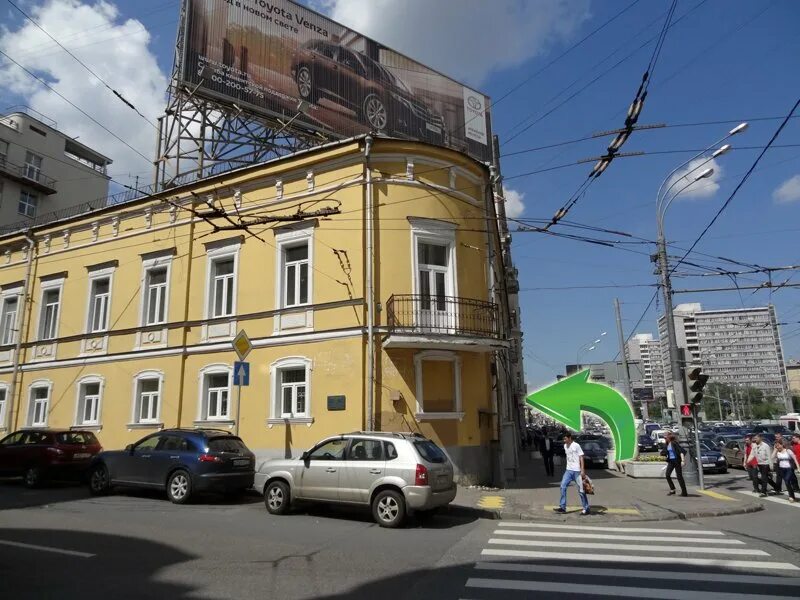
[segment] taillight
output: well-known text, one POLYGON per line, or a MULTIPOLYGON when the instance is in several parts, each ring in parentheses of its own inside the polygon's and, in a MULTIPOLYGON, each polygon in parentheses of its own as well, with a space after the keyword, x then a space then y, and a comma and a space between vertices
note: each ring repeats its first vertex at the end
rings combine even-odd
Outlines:
POLYGON ((428 468, 421 464, 417 464, 416 469, 415 481, 415 485, 420 486, 428 485, 428 468))
POLYGON ((208 454, 201 454, 198 458, 199 462, 206 462, 219 463, 224 461, 219 457, 214 455, 208 454))
POLYGON ((65 454, 65 452, 59 448, 53 447, 47 447, 46 451, 56 456, 61 456, 65 454))

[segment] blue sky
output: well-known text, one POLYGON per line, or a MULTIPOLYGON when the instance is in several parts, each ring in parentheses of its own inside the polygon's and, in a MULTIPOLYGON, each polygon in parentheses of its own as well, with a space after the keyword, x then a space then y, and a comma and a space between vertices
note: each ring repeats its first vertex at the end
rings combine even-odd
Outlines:
MULTIPOLYGON (((800 96, 800 35, 800 3, 793 1, 679 0, 675 18, 692 11, 671 29, 656 68, 640 123, 672 125, 783 116, 800 96)), ((631 3, 578 0, 527 3, 516 0, 464 0, 431 4, 421 1, 316 0, 313 4, 416 58, 452 73, 497 99, 631 3), (457 7, 452 22, 433 13, 447 11, 457 7), (430 35, 431 23, 442 29, 440 36, 430 35)), ((655 283, 648 244, 629 245, 631 252, 529 233, 515 233, 513 245, 521 280, 527 380, 535 387, 551 381, 576 355, 577 348, 607 330, 608 336, 586 359, 609 360, 618 352, 612 300, 621 299, 625 334, 630 334, 655 289, 625 286, 655 283), (606 289, 541 290, 582 286, 619 286, 606 289)), ((593 37, 498 104, 492 116, 503 154, 570 140, 620 126, 650 56, 652 44, 642 48, 588 88, 510 142, 520 120, 540 116, 553 106, 552 97, 565 98, 659 32, 668 0, 641 0, 593 37), (617 54, 597 65, 617 48, 617 54)), ((796 146, 769 150, 759 167, 697 248, 701 252, 769 266, 800 264, 800 182, 779 202, 773 197, 777 188, 800 173, 800 119, 792 119, 775 144, 796 146)), ((655 193, 664 176, 692 154, 676 152, 616 160, 570 213, 569 220, 627 232, 649 239, 655 238, 655 193)), ((80 23, 62 33, 73 36, 75 51, 91 65, 112 70, 115 50, 127 43, 144 55, 129 62, 143 65, 117 84, 134 96, 145 88, 159 89, 172 64, 178 1, 120 0, 113 3, 120 11, 104 17, 119 35, 107 53, 102 45, 80 47, 80 23), (146 74, 147 82, 130 83, 146 74)), ((523 177, 515 175, 602 154, 610 138, 597 139, 503 158, 502 167, 509 188, 523 195, 525 218, 550 218, 587 176, 591 163, 523 177)), ((675 201, 666 225, 669 240, 684 249, 694 241, 758 154, 758 150, 738 149, 720 158, 716 192, 675 201)), ((775 304, 783 327, 785 358, 800 358, 800 287, 775 291, 684 294, 677 299, 714 308, 775 304)), ((657 152, 702 149, 723 136, 736 122, 635 132, 623 151, 657 152)), ((89 104, 93 95, 80 88, 87 78, 71 77, 46 62, 28 64, 89 104)), ((779 124, 778 120, 753 121, 747 132, 732 139, 733 146, 764 146, 779 124)), ((21 20, 0 1, 0 23, 8 30, 0 36, 0 48, 24 53, 29 35, 12 46, 9 35, 20 31, 21 20)), ((16 80, 0 90, 0 107, 31 100, 34 89, 16 80)), ((730 278, 675 278, 675 289, 731 285, 730 278)), ((119 161, 117 177, 147 173, 147 166, 119 161)), ((128 117, 115 106, 107 121, 110 127, 124 128, 128 117)), ((636 331, 655 333, 655 305, 636 331)), ((761 275, 738 278, 739 286, 764 282, 761 275)), ((139 98, 138 102, 154 111, 163 99, 139 98)), ((41 61, 52 61, 69 68, 55 50, 41 61)), ((59 112, 56 100, 39 98, 35 100, 59 112)), ((22 3, 33 11, 44 3, 39 0, 22 3)), ((80 5, 79 0, 48 0, 69 5, 80 5)), ((0 71, 0 85, 10 72, 8 65, 0 71)), ((133 131, 134 135, 150 140, 152 133, 133 131)), ((575 232, 559 225, 554 231, 575 232)), ((95 34, 102 39, 102 21, 95 34)))

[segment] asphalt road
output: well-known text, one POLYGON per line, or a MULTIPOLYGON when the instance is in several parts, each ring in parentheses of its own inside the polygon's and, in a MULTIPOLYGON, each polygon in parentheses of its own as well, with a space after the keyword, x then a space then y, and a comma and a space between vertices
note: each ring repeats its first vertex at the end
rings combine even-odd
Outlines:
POLYGON ((535 592, 558 593, 560 597, 693 597, 725 600, 760 596, 795 597, 800 585, 800 511, 795 506, 771 504, 761 513, 692 522, 675 521, 613 525, 613 530, 596 529, 576 515, 573 526, 438 517, 400 530, 380 529, 364 511, 340 509, 301 510, 283 518, 270 516, 257 496, 236 503, 210 497, 187 506, 176 506, 152 493, 128 493, 91 499, 82 488, 68 486, 29 491, 17 484, 0 483, 0 598, 73 600, 144 598, 263 599, 500 599, 531 598, 535 592), (679 561, 664 564, 664 557, 679 561))

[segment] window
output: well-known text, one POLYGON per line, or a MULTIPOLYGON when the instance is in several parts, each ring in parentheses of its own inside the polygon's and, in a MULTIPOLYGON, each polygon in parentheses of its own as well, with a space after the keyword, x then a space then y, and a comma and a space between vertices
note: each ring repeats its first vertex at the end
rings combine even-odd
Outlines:
POLYGON ((145 274, 144 319, 144 325, 162 324, 166 322, 167 312, 167 292, 168 268, 164 266, 148 269, 145 274))
POLYGON ((283 249, 284 259, 284 308, 309 304, 309 244, 305 242, 301 244, 283 249))
POLYGON ((311 451, 310 456, 311 460, 344 460, 344 453, 347 446, 347 440, 343 439, 335 439, 323 443, 311 451))
POLYGON ((358 439, 353 439, 348 454, 348 460, 365 461, 371 460, 376 461, 384 461, 383 446, 383 442, 378 440, 358 439))
POLYGON ((18 213, 31 218, 35 218, 38 204, 38 195, 23 189, 20 192, 20 197, 18 205, 18 213))
POLYGON ((455 254, 455 225, 444 221, 409 217, 412 229, 412 246, 414 254, 414 269, 413 290, 416 295, 415 320, 417 325, 435 330, 453 331, 458 319, 456 306, 448 305, 448 297, 457 296, 455 254))
POLYGON ((18 313, 19 297, 15 295, 3 298, 2 307, 0 310, 0 345, 10 345, 16 342, 17 317, 18 313))
POLYGON ((288 357, 275 362, 270 366, 272 386, 272 393, 269 423, 279 424, 288 419, 308 423, 312 423, 310 401, 311 397, 310 383, 312 360, 302 357, 288 357))
POLYGON ((161 385, 161 378, 160 374, 151 373, 149 374, 141 374, 135 381, 135 390, 133 422, 138 424, 159 423, 160 407, 161 385))
POLYGON ((41 307, 38 338, 43 341, 55 339, 57 335, 58 322, 60 307, 60 296, 61 290, 59 286, 58 288, 47 288, 43 289, 41 307))
POLYGON ((48 413, 50 393, 50 386, 46 384, 35 384, 30 387, 29 397, 28 426, 35 427, 43 427, 47 426, 48 413))
POLYGON ((7 159, 9 145, 7 141, 3 140, 0 140, 0 166, 4 166, 7 159))
POLYGON ((7 403, 8 388, 4 385, 0 385, 0 428, 4 427, 5 421, 5 415, 7 403))
POLYGON ((96 278, 90 280, 89 316, 88 331, 92 333, 106 331, 108 328, 111 280, 109 276, 108 277, 96 278))
POLYGON ((232 315, 234 311, 234 269, 235 267, 233 258, 225 258, 212 261, 211 317, 223 317, 232 315))
POLYGON ((162 440, 163 440, 164 436, 160 435, 152 435, 138 443, 135 447, 135 451, 141 452, 154 451, 162 440))
POLYGON ((231 421, 230 398, 231 378, 230 368, 226 365, 213 365, 200 370, 200 421, 231 421))
POLYGON ((461 392, 461 359, 458 354, 447 351, 424 351, 416 354, 414 358, 416 385, 416 416, 418 420, 441 419, 462 419, 464 415, 462 411, 461 392))
POLYGON ((306 373, 305 368, 287 368, 279 371, 281 382, 281 391, 282 413, 283 417, 306 416, 306 373))
POLYGON ((40 177, 42 165, 42 157, 29 151, 26 153, 25 170, 25 177, 34 181, 38 181, 40 177))
POLYGON ((100 411, 101 397, 103 381, 99 378, 92 378, 80 381, 78 385, 78 394, 75 423, 77 425, 99 425, 100 421, 100 411))
POLYGON ((420 300, 420 306, 422 310, 446 311, 446 305, 448 270, 448 246, 424 242, 419 242, 417 248, 418 272, 418 280, 420 300))

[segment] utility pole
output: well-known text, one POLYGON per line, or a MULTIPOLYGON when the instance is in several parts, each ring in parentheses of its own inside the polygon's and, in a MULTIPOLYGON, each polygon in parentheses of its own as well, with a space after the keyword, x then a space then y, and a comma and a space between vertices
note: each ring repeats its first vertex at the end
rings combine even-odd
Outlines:
MULTIPOLYGON (((631 386, 627 350, 622 325, 620 303, 618 298, 615 298, 614 302, 616 317, 616 321, 620 347, 620 355, 622 359, 623 367, 623 378, 625 393, 632 407, 634 399, 631 386)), ((643 420, 647 420, 647 410, 646 403, 642 401, 642 416, 643 420)))
MULTIPOLYGON (((672 302, 672 294, 666 244, 663 232, 660 227, 657 243, 657 260, 665 312, 669 353, 670 369, 675 407, 685 404, 685 397, 682 384, 683 378, 679 357, 672 302)), ((681 435, 685 438, 686 432, 681 424, 681 435)))

